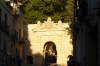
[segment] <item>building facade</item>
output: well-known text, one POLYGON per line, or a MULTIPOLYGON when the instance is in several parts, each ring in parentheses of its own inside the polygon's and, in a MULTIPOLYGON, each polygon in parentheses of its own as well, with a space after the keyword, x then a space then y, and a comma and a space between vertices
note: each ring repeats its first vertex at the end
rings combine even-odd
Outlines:
POLYGON ((44 65, 48 66, 48 64, 57 64, 62 66, 66 66, 67 64, 67 60, 68 56, 73 55, 73 46, 71 42, 72 41, 70 37, 70 33, 69 35, 67 28, 69 28, 69 25, 67 23, 63 23, 60 21, 57 22, 59 23, 54 23, 50 17, 46 20, 48 21, 44 21, 44 23, 42 23, 39 21, 38 20, 37 24, 31 24, 25 25, 24 29, 25 33, 24 31, 24 36, 25 40, 26 40, 24 45, 23 46, 23 64, 27 65, 42 66, 46 66, 44 65))
POLYGON ((76 6, 75 10, 76 9, 75 13, 76 13, 75 17, 74 32, 74 40, 73 38, 74 50, 73 48, 74 52, 74 60, 76 61, 76 65, 80 64, 78 65, 83 66, 100 66, 100 33, 99 35, 100 31, 100 1, 98 0, 93 1, 95 0, 76 0, 76 6))
POLYGON ((15 55, 20 55, 21 59, 22 57, 22 52, 23 38, 23 17, 24 11, 21 4, 19 3, 15 0, 11 1, 13 0, 0 0, 0 61, 1 59, 0 63, 2 63, 2 56, 6 56, 5 57, 9 55, 13 56, 12 57, 12 58, 17 56, 15 55))

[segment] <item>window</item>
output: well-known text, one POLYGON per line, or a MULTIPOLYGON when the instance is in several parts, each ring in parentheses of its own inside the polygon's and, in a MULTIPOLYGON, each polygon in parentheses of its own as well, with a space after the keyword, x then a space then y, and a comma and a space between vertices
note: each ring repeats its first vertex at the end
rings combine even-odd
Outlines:
POLYGON ((6 50, 6 40, 4 40, 4 50, 6 50))
POLYGON ((13 28, 14 26, 14 19, 13 21, 13 28))
POLYGON ((1 47, 1 32, 0 34, 0 49, 1 47))
POLYGON ((1 8, 0 10, 0 20, 1 18, 1 8))
POLYGON ((33 64, 33 57, 32 56, 28 56, 27 59, 27 64, 33 64))
POLYGON ((17 47, 16 49, 16 56, 17 54, 17 47))
POLYGON ((0 49, 1 47, 1 36, 0 38, 0 49))
POLYGON ((1 23, 1 8, 0 10, 0 25, 1 23))
POLYGON ((5 27, 6 29, 7 21, 7 15, 5 13, 5 27))
POLYGON ((13 44, 11 44, 11 49, 13 46, 13 44))
POLYGON ((19 27, 19 40, 20 42, 22 37, 21 36, 21 29, 19 27))

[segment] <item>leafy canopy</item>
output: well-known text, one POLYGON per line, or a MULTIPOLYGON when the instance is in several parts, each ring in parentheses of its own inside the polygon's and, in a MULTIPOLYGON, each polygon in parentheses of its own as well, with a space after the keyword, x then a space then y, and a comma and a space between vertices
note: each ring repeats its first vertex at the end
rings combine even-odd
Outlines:
POLYGON ((21 2, 22 2, 24 6, 25 12, 24 19, 25 17, 25 23, 27 24, 31 23, 29 24, 35 23, 39 20, 43 22, 43 21, 47 19, 47 17, 51 17, 55 23, 56 22, 59 20, 62 20, 64 22, 68 22, 69 19, 72 19, 73 21, 74 11, 74 0, 21 0, 21 2))

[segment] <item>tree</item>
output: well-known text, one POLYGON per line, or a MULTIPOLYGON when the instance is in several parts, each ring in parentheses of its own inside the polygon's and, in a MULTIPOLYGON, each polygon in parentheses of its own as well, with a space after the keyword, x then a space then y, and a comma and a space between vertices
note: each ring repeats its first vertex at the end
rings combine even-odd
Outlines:
POLYGON ((70 18, 73 22, 74 11, 74 7, 73 9, 74 5, 74 0, 21 0, 21 1, 24 6, 25 12, 25 16, 24 14, 25 22, 24 20, 25 24, 32 23, 30 24, 35 23, 39 20, 42 22, 48 18, 46 17, 51 17, 54 21, 55 22, 59 21, 57 20, 62 20, 62 22, 68 22, 68 21, 70 18))

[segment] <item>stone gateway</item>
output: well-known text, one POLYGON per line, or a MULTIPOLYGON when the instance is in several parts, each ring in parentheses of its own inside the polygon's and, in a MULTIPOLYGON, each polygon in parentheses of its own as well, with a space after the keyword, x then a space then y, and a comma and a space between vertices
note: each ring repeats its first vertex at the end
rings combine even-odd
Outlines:
POLYGON ((54 23, 50 17, 48 17, 47 21, 44 21, 44 23, 42 23, 39 21, 38 20, 37 24, 29 24, 24 26, 24 38, 25 42, 23 46, 23 64, 27 65, 42 66, 47 66, 51 64, 56 64, 64 66, 65 65, 67 66, 67 58, 70 54, 71 56, 73 52, 73 46, 71 42, 72 42, 72 39, 70 38, 70 34, 68 34, 68 32, 67 28, 69 28, 69 27, 68 23, 62 23, 59 19, 58 23, 54 23))

